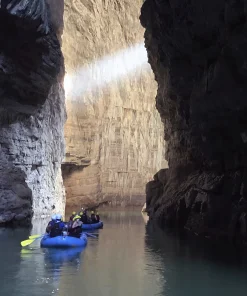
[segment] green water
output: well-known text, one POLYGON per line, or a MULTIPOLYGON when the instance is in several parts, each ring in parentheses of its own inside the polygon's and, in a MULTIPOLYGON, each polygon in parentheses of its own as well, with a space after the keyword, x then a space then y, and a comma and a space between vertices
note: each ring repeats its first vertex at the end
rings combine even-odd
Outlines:
MULTIPOLYGON (((56 295, 63 296, 102 296, 153 295, 176 296, 212 296, 216 295, 229 296, 246 295, 247 289, 247 266, 242 256, 237 252, 213 245, 203 241, 183 239, 168 234, 153 226, 146 226, 142 215, 138 212, 113 212, 101 215, 104 222, 104 229, 100 230, 98 239, 90 238, 87 246, 81 253, 76 250, 67 250, 59 251, 40 249, 38 240, 31 248, 22 250, 19 243, 31 234, 28 230, 20 229, 16 230, 0 229, 0 257, 1 261, 0 282, 0 295, 7 296, 17 295, 22 296, 56 295)), ((42 233, 47 221, 35 221, 32 234, 42 233)))

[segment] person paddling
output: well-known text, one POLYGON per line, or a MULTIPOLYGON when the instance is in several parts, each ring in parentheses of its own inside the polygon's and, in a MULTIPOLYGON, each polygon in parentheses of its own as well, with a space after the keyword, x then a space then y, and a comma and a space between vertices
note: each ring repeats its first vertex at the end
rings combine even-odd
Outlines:
POLYGON ((49 234, 53 225, 55 224, 56 220, 56 214, 54 214, 51 216, 51 220, 48 224, 46 228, 46 233, 48 233, 49 234))
POLYGON ((88 224, 89 222, 89 216, 88 218, 87 213, 85 209, 83 212, 80 212, 81 222, 85 224, 88 224))
POLYGON ((81 217, 78 215, 76 215, 73 220, 72 228, 70 229, 69 234, 71 236, 80 238, 79 237, 81 236, 82 228, 82 224, 83 224, 81 220, 81 217))
POLYGON ((97 221, 96 222, 96 217, 94 211, 91 211, 91 223, 96 223, 97 221))
POLYGON ((74 212, 76 211, 72 212, 72 214, 69 219, 70 221, 74 221, 73 220, 76 215, 76 212, 74 212))
POLYGON ((71 215, 67 224, 68 228, 68 231, 72 228, 73 222, 74 217, 76 216, 76 212, 72 212, 72 215, 71 215))
POLYGON ((100 217, 98 212, 96 212, 96 223, 100 222, 100 217))
POLYGON ((54 237, 62 235, 64 230, 66 229, 64 222, 62 220, 62 216, 61 214, 57 214, 56 216, 56 220, 54 224, 53 222, 50 232, 50 237, 54 237))

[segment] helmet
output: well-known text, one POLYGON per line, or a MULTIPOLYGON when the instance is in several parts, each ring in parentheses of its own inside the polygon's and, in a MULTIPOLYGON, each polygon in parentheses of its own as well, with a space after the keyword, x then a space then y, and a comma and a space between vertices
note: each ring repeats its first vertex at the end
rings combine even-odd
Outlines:
POLYGON ((73 218, 73 222, 74 221, 81 218, 79 215, 77 215, 73 218))
POLYGON ((72 211, 72 215, 76 215, 76 214, 75 210, 73 213, 72 211))
POLYGON ((56 220, 56 214, 53 214, 51 217, 52 220, 56 220))
POLYGON ((82 206, 81 211, 84 211, 84 208, 82 206))
POLYGON ((94 211, 91 211, 91 214, 94 214, 94 211))
POLYGON ((61 214, 57 214, 56 217, 57 220, 62 220, 62 215, 61 214))
POLYGON ((82 216, 83 214, 83 212, 80 212, 79 215, 82 216))

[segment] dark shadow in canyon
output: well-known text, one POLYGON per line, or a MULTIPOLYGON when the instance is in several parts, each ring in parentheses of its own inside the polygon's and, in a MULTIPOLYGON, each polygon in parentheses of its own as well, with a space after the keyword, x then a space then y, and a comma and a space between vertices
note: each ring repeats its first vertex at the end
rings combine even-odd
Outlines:
POLYGON ((162 226, 174 228, 186 228, 197 234, 230 241, 235 241, 247 244, 247 131, 246 119, 247 113, 246 88, 247 72, 244 66, 247 60, 246 19, 246 1, 216 1, 211 0, 195 1, 184 0, 180 1, 158 1, 146 0, 143 5, 141 15, 141 22, 145 29, 145 44, 148 52, 149 62, 153 69, 158 86, 158 92, 156 98, 156 105, 164 124, 165 138, 167 147, 166 156, 170 169, 158 172, 153 180, 147 184, 147 207, 151 218, 159 221, 162 226))

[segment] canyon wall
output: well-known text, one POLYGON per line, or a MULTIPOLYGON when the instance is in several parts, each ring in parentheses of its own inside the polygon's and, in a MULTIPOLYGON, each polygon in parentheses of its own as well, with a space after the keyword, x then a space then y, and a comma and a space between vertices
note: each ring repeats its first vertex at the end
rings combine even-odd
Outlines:
POLYGON ((141 19, 142 25, 146 28, 145 35, 145 42, 148 53, 149 61, 153 69, 158 86, 158 92, 156 98, 156 104, 164 124, 167 147, 166 156, 170 168, 161 170, 154 176, 154 180, 147 184, 147 207, 151 219, 157 219, 162 225, 180 228, 186 228, 200 235, 246 242, 247 236, 247 104, 246 96, 247 92, 247 76, 246 65, 247 59, 246 18, 247 4, 246 1, 177 0, 146 0, 142 8, 141 19))
POLYGON ((50 0, 46 2, 42 0, 22 1, 6 1, 0 1, 0 114, 0 224, 26 224, 30 223, 32 216, 40 216, 49 214, 54 211, 64 211, 65 200, 61 169, 61 164, 64 154, 63 126, 65 119, 63 80, 64 71, 63 60, 59 41, 62 28, 63 10, 63 1, 57 2, 50 0))
POLYGON ((163 127, 158 113, 155 109, 155 96, 157 89, 151 69, 147 62, 146 52, 143 43, 143 35, 144 31, 139 22, 140 9, 143 1, 89 0, 68 0, 65 4, 63 46, 66 68, 65 88, 66 92, 66 106, 68 117, 65 127, 66 153, 66 158, 63 164, 63 174, 68 207, 88 206, 100 203, 107 202, 113 206, 139 206, 145 203, 145 184, 159 168, 166 166, 164 154, 163 127))

